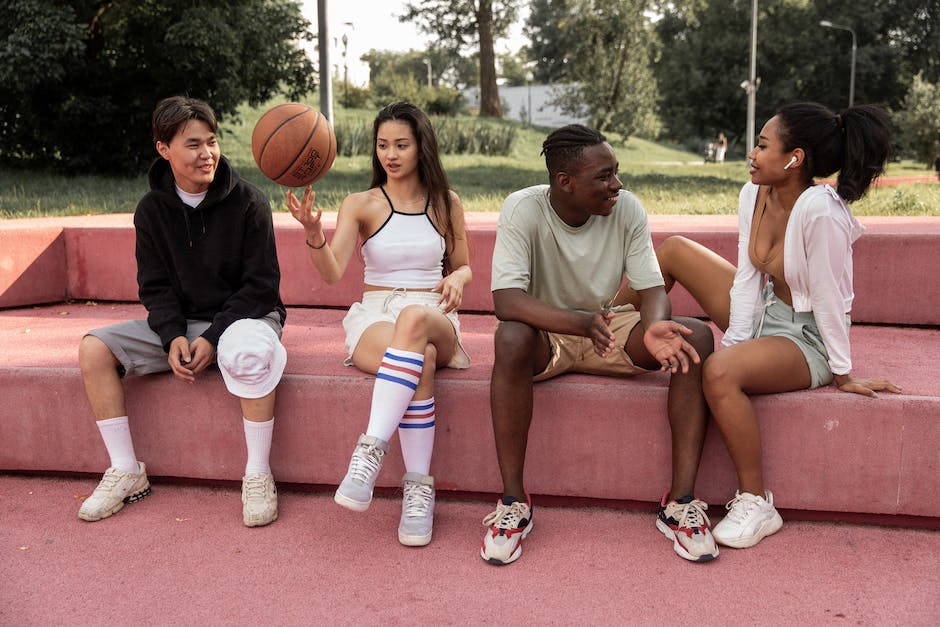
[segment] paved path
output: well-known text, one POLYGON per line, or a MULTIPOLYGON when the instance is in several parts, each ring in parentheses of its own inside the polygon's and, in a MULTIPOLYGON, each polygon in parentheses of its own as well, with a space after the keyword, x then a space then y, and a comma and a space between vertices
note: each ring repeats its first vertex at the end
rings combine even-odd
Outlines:
POLYGON ((76 517, 80 499, 94 488, 96 478, 43 478, 0 474, 0 625, 309 625, 313 624, 554 625, 935 625, 940 611, 940 531, 810 522, 788 522, 781 532, 750 550, 723 549, 719 559, 703 566, 682 561, 655 528, 651 512, 536 506, 534 530, 518 563, 498 569, 478 558, 482 519, 491 503, 445 500, 439 502, 433 543, 417 550, 397 544, 398 498, 377 498, 368 512, 358 515, 335 506, 329 493, 281 489, 280 519, 268 528, 243 528, 237 486, 208 487, 155 482, 152 495, 104 521, 86 524, 76 517))

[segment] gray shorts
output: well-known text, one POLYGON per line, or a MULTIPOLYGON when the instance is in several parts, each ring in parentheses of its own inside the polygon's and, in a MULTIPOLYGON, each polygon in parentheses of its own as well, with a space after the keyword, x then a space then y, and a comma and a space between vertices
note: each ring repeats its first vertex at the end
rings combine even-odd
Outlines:
MULTIPOLYGON (((152 330, 146 320, 129 320, 89 331, 86 335, 92 335, 101 340, 115 356, 120 363, 119 372, 121 376, 137 376, 169 371, 168 356, 157 333, 152 330)), ((186 338, 190 343, 202 335, 211 323, 207 321, 195 320, 187 320, 186 338)), ((259 319, 269 325, 279 338, 282 333, 281 316, 275 311, 259 319)))
MULTIPOLYGON (((758 320, 752 337, 778 336, 787 338, 796 344, 803 354, 809 367, 811 375, 811 389, 832 383, 833 376, 828 363, 829 357, 812 312, 795 312, 791 306, 777 298, 773 293, 773 284, 768 282, 764 294, 766 305, 764 309, 763 321, 758 320)), ((850 318, 846 314, 846 326, 851 324, 850 318)))

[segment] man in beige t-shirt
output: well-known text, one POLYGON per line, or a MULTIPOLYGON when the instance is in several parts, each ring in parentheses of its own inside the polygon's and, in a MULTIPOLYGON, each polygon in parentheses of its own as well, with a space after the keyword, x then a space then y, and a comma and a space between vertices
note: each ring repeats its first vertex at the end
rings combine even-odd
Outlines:
POLYGON ((702 321, 684 317, 681 324, 671 319, 671 307, 653 247, 645 211, 633 195, 622 189, 616 156, 601 133, 580 125, 569 125, 552 132, 542 145, 551 184, 534 186, 512 193, 504 203, 498 225, 491 284, 499 324, 495 336, 495 359, 491 382, 491 406, 496 447, 503 483, 503 496, 483 524, 487 526, 480 557, 493 564, 510 564, 521 555, 522 541, 532 528, 532 506, 522 482, 527 438, 533 410, 533 383, 568 372, 630 377, 660 368, 671 372, 668 412, 672 431, 673 483, 662 499, 657 527, 674 543, 674 551, 690 561, 708 561, 719 555, 704 512, 707 506, 693 497, 708 413, 701 386, 701 363, 715 348, 711 329, 702 321), (623 301, 620 289, 626 279, 642 300, 639 312, 623 301))

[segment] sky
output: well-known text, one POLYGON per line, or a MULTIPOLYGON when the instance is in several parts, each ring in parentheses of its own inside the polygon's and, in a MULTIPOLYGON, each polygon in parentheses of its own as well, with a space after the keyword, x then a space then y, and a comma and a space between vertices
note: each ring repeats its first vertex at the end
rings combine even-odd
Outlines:
MULTIPOLYGON (((361 85, 368 83, 368 66, 360 61, 360 57, 371 49, 396 51, 421 50, 427 48, 428 38, 419 32, 411 22, 403 23, 397 19, 403 12, 404 0, 328 0, 327 15, 329 38, 336 41, 330 51, 330 63, 334 66, 333 71, 342 76, 343 68, 342 46, 341 39, 344 33, 347 37, 347 53, 345 61, 348 69, 350 83, 361 85)), ((496 44, 497 52, 516 52, 525 42, 521 35, 521 22, 516 24, 509 39, 498 40, 496 44)), ((302 0, 303 15, 312 23, 311 32, 318 32, 317 0, 302 0)), ((311 59, 318 65, 318 57, 313 41, 306 48, 311 59)))

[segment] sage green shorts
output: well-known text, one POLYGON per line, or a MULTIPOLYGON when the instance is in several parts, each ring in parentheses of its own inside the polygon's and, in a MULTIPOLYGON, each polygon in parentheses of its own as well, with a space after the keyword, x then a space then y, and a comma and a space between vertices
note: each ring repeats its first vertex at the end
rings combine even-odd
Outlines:
MULTIPOLYGON (((774 296, 772 283, 768 283, 765 289, 765 303, 772 296, 764 310, 763 323, 758 322, 755 326, 753 337, 779 336, 787 338, 796 344, 804 355, 811 374, 811 382, 810 389, 830 384, 834 378, 829 366, 829 356, 812 312, 797 312, 789 305, 774 296)), ((847 328, 851 323, 849 316, 845 315, 847 328)))

